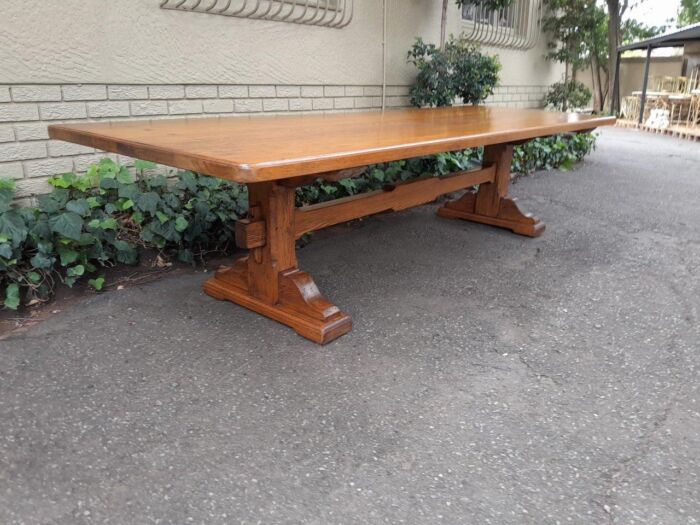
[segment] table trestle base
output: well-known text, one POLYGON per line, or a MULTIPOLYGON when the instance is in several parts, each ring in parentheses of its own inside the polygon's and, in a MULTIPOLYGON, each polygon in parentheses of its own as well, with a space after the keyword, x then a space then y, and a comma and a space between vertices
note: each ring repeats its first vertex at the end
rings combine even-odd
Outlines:
POLYGON ((310 275, 300 270, 297 265, 295 241, 306 233, 340 223, 391 210, 397 211, 434 201, 439 196, 479 185, 478 191, 469 191, 458 199, 445 203, 437 212, 442 217, 465 219, 508 229, 520 234, 536 237, 544 231, 544 224, 534 217, 519 210, 515 200, 508 197, 513 146, 506 144, 485 147, 484 167, 443 177, 429 177, 386 186, 384 189, 315 205, 296 208, 294 204, 295 183, 262 182, 249 184, 249 217, 236 224, 236 241, 238 246, 249 250, 249 255, 237 260, 233 267, 220 269, 204 286, 204 291, 214 298, 231 301, 291 327, 300 335, 320 344, 327 343, 351 330, 352 324, 350 317, 323 297, 310 275))
POLYGON ((209 295, 220 300, 228 300, 289 326, 295 330, 298 334, 319 344, 325 344, 350 331, 352 327, 352 321, 348 315, 340 311, 338 307, 330 303, 323 298, 310 275, 297 269, 292 269, 278 274, 280 294, 277 302, 273 304, 252 295, 248 283, 248 257, 237 259, 232 268, 223 268, 217 271, 215 277, 205 282, 204 291, 209 295))
POLYGON ((517 199, 508 197, 511 164, 513 155, 513 144, 505 144, 486 147, 484 153, 484 162, 496 166, 495 181, 479 185, 479 191, 468 191, 461 198, 446 203, 438 209, 437 213, 440 217, 467 220, 511 230, 515 233, 531 237, 538 237, 545 231, 545 224, 531 214, 521 211, 517 203, 517 199))

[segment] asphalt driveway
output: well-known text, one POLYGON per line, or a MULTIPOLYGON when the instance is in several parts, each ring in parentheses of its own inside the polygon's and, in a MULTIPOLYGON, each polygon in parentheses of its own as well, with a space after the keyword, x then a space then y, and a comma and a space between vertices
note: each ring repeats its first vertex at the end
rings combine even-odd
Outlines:
POLYGON ((324 293, 354 318, 353 332, 320 348, 280 325, 229 303, 212 300, 200 291, 205 274, 169 278, 145 286, 95 296, 28 331, 0 342, 0 524, 276 523, 645 524, 692 524, 700 522, 700 320, 700 144, 625 130, 607 129, 592 157, 573 172, 543 172, 515 183, 511 192, 548 224, 543 238, 529 239, 485 226, 436 218, 433 206, 374 218, 331 238, 319 239, 300 251, 300 266, 311 273, 324 293))

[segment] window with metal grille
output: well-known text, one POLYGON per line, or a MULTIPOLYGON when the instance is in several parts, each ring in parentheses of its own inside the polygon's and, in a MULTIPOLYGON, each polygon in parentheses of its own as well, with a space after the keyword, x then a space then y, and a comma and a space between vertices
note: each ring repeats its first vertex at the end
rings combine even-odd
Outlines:
POLYGON ((160 8, 201 13, 253 19, 276 21, 336 28, 341 28, 346 26, 352 21, 354 8, 354 0, 161 0, 160 8))
POLYGON ((462 10, 462 17, 463 31, 467 39, 487 45, 523 49, 529 49, 535 46, 539 40, 541 31, 540 22, 542 11, 542 0, 514 0, 512 4, 505 8, 495 10, 488 8, 481 0, 474 0, 463 5, 462 10))

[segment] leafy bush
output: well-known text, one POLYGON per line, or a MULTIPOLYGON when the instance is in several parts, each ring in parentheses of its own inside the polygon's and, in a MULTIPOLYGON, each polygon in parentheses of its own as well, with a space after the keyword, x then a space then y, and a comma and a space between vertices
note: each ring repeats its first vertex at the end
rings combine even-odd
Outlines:
MULTIPOLYGON (((5 307, 17 308, 23 295, 27 304, 49 298, 57 279, 70 286, 79 278, 116 263, 134 264, 137 260, 139 246, 150 246, 171 251, 181 260, 192 262, 196 255, 206 250, 224 250, 233 242, 235 219, 246 211, 247 195, 244 186, 186 172, 179 173, 177 181, 171 186, 163 175, 143 176, 143 170, 153 167, 151 163, 137 161, 136 173, 105 158, 82 176, 68 173, 49 179, 54 191, 38 197, 38 207, 12 208, 13 182, 5 180, 0 183, 0 290, 5 289, 5 307)), ((91 281, 93 287, 100 289, 104 281, 99 277, 91 281)))
POLYGON ((415 65, 419 71, 416 80, 410 91, 411 103, 416 106, 450 106, 458 96, 466 104, 476 104, 483 101, 492 93, 498 82, 498 74, 501 67, 497 57, 492 57, 481 53, 478 46, 471 44, 462 36, 457 38, 450 36, 443 49, 431 44, 426 44, 419 37, 409 52, 407 58, 408 62, 415 65))
MULTIPOLYGON (((117 264, 133 264, 137 262, 139 247, 155 248, 190 263, 209 251, 225 252, 233 247, 235 221, 247 211, 246 186, 188 172, 180 172, 173 182, 160 175, 144 175, 153 164, 137 160, 134 171, 118 165, 109 159, 104 159, 83 175, 68 173, 49 179, 54 191, 38 198, 38 207, 13 208, 14 184, 12 180, 0 180, 0 297, 4 297, 4 306, 14 310, 21 304, 33 304, 50 298, 57 281, 71 286, 82 277, 91 277, 87 283, 99 291, 105 283, 99 269, 117 264)), ((433 175, 442 175, 475 167, 481 160, 483 148, 369 166, 362 176, 330 183, 320 179, 310 185, 297 189, 297 205, 305 205, 380 189, 387 184, 433 175)), ((595 134, 579 134, 538 139, 516 148, 512 168, 514 173, 529 173, 537 169, 569 168, 594 148, 595 134)))
POLYGON ((548 106, 561 111, 568 109, 582 108, 587 106, 592 97, 592 93, 583 83, 575 81, 557 82, 551 86, 546 96, 546 102, 548 106))
POLYGON ((578 134, 563 134, 550 137, 536 139, 514 148, 512 168, 513 173, 526 174, 539 170, 547 170, 557 168, 564 170, 570 170, 576 163, 580 161, 595 148, 597 135, 590 133, 582 133, 578 134))

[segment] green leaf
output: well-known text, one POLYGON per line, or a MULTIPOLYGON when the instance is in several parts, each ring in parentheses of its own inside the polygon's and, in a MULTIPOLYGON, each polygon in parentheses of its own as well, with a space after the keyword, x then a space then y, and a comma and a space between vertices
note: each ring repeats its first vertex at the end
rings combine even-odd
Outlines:
POLYGON ((0 243, 0 257, 5 257, 3 258, 9 259, 13 256, 13 251, 11 245, 6 243, 2 243, 1 245, 0 243))
POLYGON ((134 184, 134 177, 127 167, 122 167, 117 174, 116 179, 119 183, 124 184, 134 184))
POLYGON ((102 178, 100 181, 99 187, 104 190, 115 189, 119 187, 119 183, 113 178, 102 178))
POLYGON ((41 275, 34 271, 32 271, 27 274, 29 281, 35 284, 41 281, 41 275))
POLYGON ((156 215, 161 224, 163 224, 170 220, 170 217, 164 213, 160 211, 158 211, 157 210, 156 215))
POLYGON ((13 247, 19 247, 26 239, 29 232, 26 224, 20 213, 16 210, 12 210, 4 213, 0 214, 0 236, 9 240, 13 247))
POLYGON ((52 231, 70 239, 78 241, 80 240, 80 235, 82 231, 83 223, 81 216, 74 212, 67 211, 49 219, 49 223, 52 231))
POLYGON ((134 161, 134 168, 141 171, 146 170, 154 169, 157 165, 155 163, 138 159, 134 161))
POLYGON ((123 203, 122 201, 121 208, 122 210, 126 210, 131 208, 134 206, 134 202, 130 199, 126 199, 123 203))
POLYGON ((118 195, 120 198, 129 199, 135 201, 142 192, 136 184, 118 184, 118 195))
POLYGON ((175 229, 179 232, 183 232, 188 227, 189 223, 183 216, 179 216, 176 218, 175 225, 175 229))
POLYGON ((87 284, 97 291, 101 291, 103 288, 105 282, 105 278, 102 276, 99 277, 94 279, 90 279, 87 284))
POLYGON ((68 267, 67 274, 69 277, 77 277, 82 276, 85 272, 85 268, 84 266, 79 264, 73 267, 69 268, 68 267))
POLYGON ((93 196, 86 198, 86 201, 91 209, 94 208, 101 206, 101 201, 102 200, 97 197, 93 196))
POLYGON ((100 222, 100 227, 104 230, 117 230, 119 226, 119 225, 116 219, 110 217, 100 222))
POLYGON ((15 184, 13 180, 5 178, 0 178, 0 213, 3 213, 11 209, 11 204, 14 198, 14 192, 15 184))
POLYGON ((63 245, 59 245, 57 249, 58 253, 60 257, 61 265, 66 266, 76 261, 79 257, 79 253, 71 248, 63 245))
POLYGON ((147 213, 155 214, 159 203, 161 199, 157 193, 153 192, 146 192, 135 198, 136 208, 141 211, 147 213))
POLYGON ((20 303, 19 286, 17 283, 11 283, 6 288, 4 304, 8 309, 15 310, 18 308, 20 303))
POLYGON ((43 269, 48 270, 52 268, 54 260, 52 258, 40 253, 38 253, 30 259, 30 263, 33 268, 39 269, 43 269))
POLYGON ((70 188, 74 183, 78 177, 75 173, 64 173, 64 174, 57 176, 52 177, 48 179, 49 184, 57 188, 70 188))
POLYGON ((66 210, 71 211, 79 215, 84 216, 88 215, 90 212, 90 207, 86 199, 75 199, 77 200, 72 200, 66 203, 66 210))

